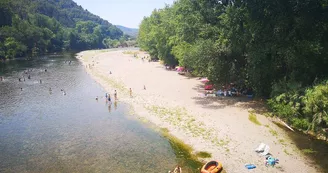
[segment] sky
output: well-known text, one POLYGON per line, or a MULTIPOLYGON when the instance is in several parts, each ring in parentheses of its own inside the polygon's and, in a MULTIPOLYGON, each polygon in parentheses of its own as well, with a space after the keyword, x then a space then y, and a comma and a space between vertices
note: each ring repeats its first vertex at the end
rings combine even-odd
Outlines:
POLYGON ((138 28, 144 16, 150 16, 154 9, 164 8, 166 4, 172 5, 174 0, 74 0, 77 4, 82 6, 83 8, 96 15, 97 15, 115 25, 120 25, 131 28, 138 28))

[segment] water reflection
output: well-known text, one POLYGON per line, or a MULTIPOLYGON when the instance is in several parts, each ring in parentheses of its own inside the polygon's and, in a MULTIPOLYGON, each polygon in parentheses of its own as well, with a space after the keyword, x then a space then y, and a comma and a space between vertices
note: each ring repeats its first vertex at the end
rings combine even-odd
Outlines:
POLYGON ((104 102, 101 97, 99 101, 95 101, 95 96, 102 96, 105 93, 100 86, 89 77, 79 63, 73 56, 69 54, 55 57, 43 56, 38 59, 10 61, 0 64, 0 74, 3 78, 0 84, 0 172, 132 172, 165 172, 175 166, 175 156, 169 142, 158 134, 140 124, 131 117, 125 118, 125 105, 115 102, 111 104, 104 102), (24 82, 22 75, 26 78, 24 82), (21 82, 17 79, 21 77, 21 82))

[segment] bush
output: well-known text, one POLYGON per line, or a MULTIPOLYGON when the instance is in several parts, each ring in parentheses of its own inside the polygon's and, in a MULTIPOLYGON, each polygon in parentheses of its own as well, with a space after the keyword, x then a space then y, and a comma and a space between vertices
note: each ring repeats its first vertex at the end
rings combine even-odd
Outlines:
POLYGON ((296 92, 292 91, 278 95, 268 100, 268 104, 272 111, 279 117, 285 120, 294 127, 299 129, 306 130, 310 130, 314 132, 322 132, 321 128, 327 128, 328 126, 328 81, 312 87, 303 89, 296 92))

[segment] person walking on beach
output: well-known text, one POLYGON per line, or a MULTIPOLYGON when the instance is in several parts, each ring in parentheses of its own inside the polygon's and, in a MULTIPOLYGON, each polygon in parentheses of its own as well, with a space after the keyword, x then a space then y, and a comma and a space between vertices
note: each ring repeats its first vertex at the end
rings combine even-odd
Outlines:
POLYGON ((0 81, 3 81, 3 77, 1 75, 0 77, 0 81))
POLYGON ((96 96, 96 101, 98 101, 98 96, 96 96))
POLYGON ((106 100, 108 96, 108 93, 106 93, 105 96, 106 100))
POLYGON ((144 84, 144 90, 146 90, 146 86, 144 84))
POLYGON ((40 78, 40 84, 42 84, 42 80, 40 78))
POLYGON ((115 100, 119 100, 117 98, 117 91, 115 89, 114 94, 114 96, 115 100))
POLYGON ((28 79, 31 79, 30 75, 28 75, 28 79))
POLYGON ((131 88, 129 89, 130 93, 130 97, 132 97, 132 89, 131 88))

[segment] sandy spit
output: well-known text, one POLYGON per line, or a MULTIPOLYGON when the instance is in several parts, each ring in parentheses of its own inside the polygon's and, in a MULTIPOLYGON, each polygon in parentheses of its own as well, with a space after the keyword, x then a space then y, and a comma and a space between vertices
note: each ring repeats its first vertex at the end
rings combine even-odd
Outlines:
POLYGON ((285 133, 285 132, 274 124, 267 118, 259 114, 255 114, 262 125, 256 125, 248 119, 250 111, 259 109, 256 103, 240 98, 211 98, 202 96, 204 92, 202 88, 203 84, 196 78, 191 78, 179 75, 173 71, 168 71, 158 62, 153 62, 143 61, 140 57, 148 57, 147 53, 133 49, 127 50, 98 50, 81 52, 77 56, 82 62, 85 67, 87 72, 98 82, 113 96, 114 90, 118 90, 118 95, 119 101, 127 103, 131 108, 130 114, 138 117, 144 121, 149 121, 162 128, 167 128, 171 134, 177 137, 193 147, 195 151, 204 151, 212 153, 212 158, 203 161, 208 161, 212 159, 219 160, 223 165, 226 172, 233 173, 253 172, 257 173, 270 172, 268 173, 283 172, 292 173, 296 172, 300 173, 307 172, 322 172, 319 168, 315 168, 309 159, 308 160, 285 133), (253 151, 262 142, 270 146, 270 152, 274 157, 279 159, 280 163, 274 168, 264 166, 265 158, 253 151), (243 166, 249 163, 255 164, 257 168, 252 170, 248 170, 243 166), (129 92, 130 87, 132 90, 132 98, 129 92), (138 55, 138 59, 133 56, 134 53, 138 55))

